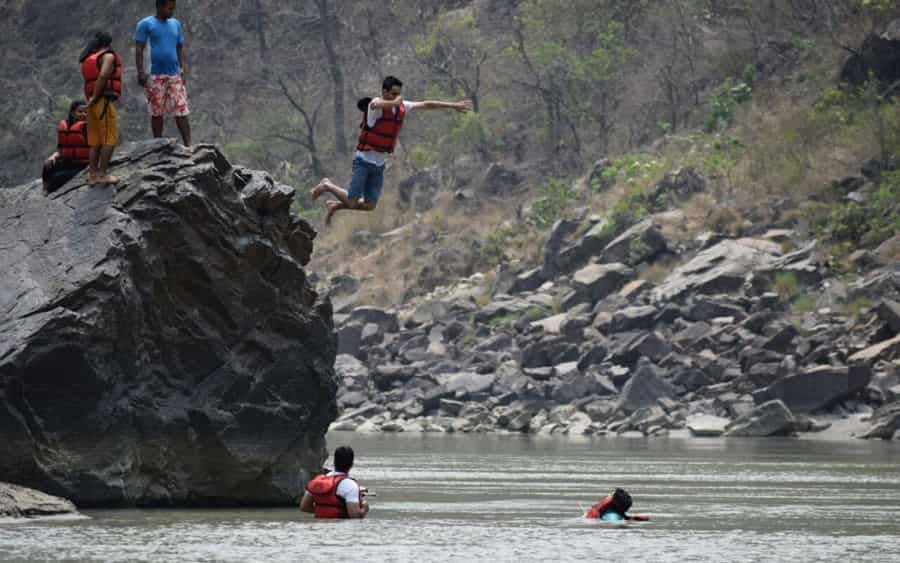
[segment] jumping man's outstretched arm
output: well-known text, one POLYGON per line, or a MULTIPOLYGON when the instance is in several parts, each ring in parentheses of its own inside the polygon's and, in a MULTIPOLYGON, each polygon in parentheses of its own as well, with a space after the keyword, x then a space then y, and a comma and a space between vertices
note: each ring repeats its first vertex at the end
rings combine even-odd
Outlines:
POLYGON ((450 109, 465 113, 472 110, 472 102, 468 100, 457 102, 429 101, 415 102, 412 107, 417 110, 450 109))

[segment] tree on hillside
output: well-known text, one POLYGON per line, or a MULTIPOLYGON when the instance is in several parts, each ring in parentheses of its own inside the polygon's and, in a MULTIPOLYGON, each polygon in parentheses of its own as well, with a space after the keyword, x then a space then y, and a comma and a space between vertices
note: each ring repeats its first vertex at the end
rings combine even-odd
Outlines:
POLYGON ((583 133, 593 132, 605 152, 608 147, 610 136, 616 124, 615 113, 621 101, 625 66, 634 53, 625 44, 625 24, 609 17, 622 2, 615 0, 526 0, 521 4, 514 31, 514 47, 528 75, 528 80, 513 79, 518 83, 538 93, 542 100, 546 117, 546 138, 548 150, 557 155, 568 146, 577 154, 581 154, 583 133), (596 14, 588 19, 584 14, 596 14))
MULTIPOLYGON (((444 83, 448 92, 458 93, 471 100, 476 117, 481 112, 481 92, 483 85, 483 69, 495 52, 495 48, 479 29, 477 23, 478 19, 475 8, 444 13, 436 18, 430 25, 426 33, 419 34, 414 37, 415 58, 444 83)), ((478 127, 479 151, 485 158, 488 153, 486 134, 479 120, 478 127)))
POLYGON ((345 132, 344 113, 344 74, 340 56, 337 47, 340 43, 340 22, 329 0, 316 0, 316 6, 319 12, 320 24, 320 31, 325 51, 328 69, 332 80, 333 92, 333 108, 335 156, 340 157, 347 155, 347 144, 345 132))

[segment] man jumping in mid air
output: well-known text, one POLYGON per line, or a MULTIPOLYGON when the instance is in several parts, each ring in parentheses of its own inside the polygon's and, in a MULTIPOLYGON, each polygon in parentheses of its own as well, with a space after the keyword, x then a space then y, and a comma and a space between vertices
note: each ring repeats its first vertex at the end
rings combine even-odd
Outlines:
POLYGON ((314 201, 327 191, 336 197, 338 201, 329 201, 324 224, 329 225, 335 213, 340 210, 373 211, 382 192, 386 155, 393 153, 406 116, 411 110, 451 109, 464 113, 472 109, 471 101, 451 102, 432 101, 412 102, 402 100, 402 82, 394 76, 384 78, 382 97, 360 100, 360 109, 364 114, 357 150, 352 165, 352 176, 349 192, 339 187, 326 177, 309 193, 314 201))

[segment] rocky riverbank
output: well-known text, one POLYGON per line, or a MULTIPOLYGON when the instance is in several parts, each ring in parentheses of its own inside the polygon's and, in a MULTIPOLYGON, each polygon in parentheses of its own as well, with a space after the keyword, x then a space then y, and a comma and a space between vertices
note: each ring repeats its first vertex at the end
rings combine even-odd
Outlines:
POLYGON ((84 173, 48 197, 36 183, 0 190, 0 375, 0 479, 70 498, 80 506, 292 504, 308 475, 320 469, 324 456, 324 433, 336 413, 333 365, 336 347, 330 304, 320 299, 307 280, 306 270, 316 234, 310 225, 289 213, 295 190, 272 180, 267 174, 231 165, 214 145, 198 145, 189 152, 175 142, 161 140, 129 144, 118 151, 112 167, 122 183, 115 187, 88 187, 84 173))
MULTIPOLYGON (((527 271, 500 271, 495 281, 481 274, 446 286, 393 312, 361 306, 338 315, 340 353, 335 367, 341 382, 338 399, 341 415, 331 429, 364 432, 497 432, 581 435, 635 434, 655 436, 686 430, 697 436, 782 436, 823 431, 831 420, 854 415, 872 425, 861 437, 896 438, 900 427, 900 267, 895 260, 898 237, 851 257, 859 272, 854 277, 833 273, 814 239, 787 225, 768 225, 741 239, 711 232, 687 240, 664 235, 663 225, 679 220, 677 207, 616 231, 602 217, 558 222, 546 240, 544 265, 527 271), (672 263, 656 281, 648 273, 672 263)), ((676 202, 704 189, 705 180, 689 169, 675 172, 657 186, 657 195, 676 202)), ((340 277, 329 281, 336 302, 351 303, 356 280, 340 277)), ((854 189, 847 197, 864 198, 876 188, 866 175, 841 183, 854 189)))

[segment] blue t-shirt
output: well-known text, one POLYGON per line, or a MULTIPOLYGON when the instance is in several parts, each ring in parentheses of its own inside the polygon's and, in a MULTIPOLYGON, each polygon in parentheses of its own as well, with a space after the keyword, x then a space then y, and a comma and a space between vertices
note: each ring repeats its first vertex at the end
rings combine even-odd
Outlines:
POLYGON ((149 16, 138 23, 134 37, 135 41, 145 43, 149 41, 151 49, 151 75, 164 75, 177 76, 180 72, 177 54, 177 46, 183 43, 182 25, 176 18, 170 18, 162 21, 155 16, 149 16))

